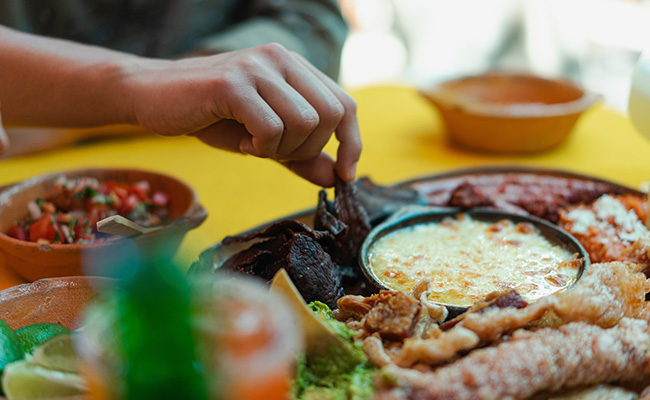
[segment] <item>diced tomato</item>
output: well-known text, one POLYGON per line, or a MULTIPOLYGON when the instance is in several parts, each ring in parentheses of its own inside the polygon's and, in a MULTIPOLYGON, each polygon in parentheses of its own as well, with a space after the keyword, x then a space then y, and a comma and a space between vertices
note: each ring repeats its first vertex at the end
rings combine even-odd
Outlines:
POLYGON ((140 202, 139 198, 136 195, 132 194, 125 199, 121 209, 120 210, 120 214, 123 215, 127 215, 132 212, 135 208, 140 202))
POLYGON ((59 213, 56 218, 57 222, 64 223, 68 223, 70 222, 72 218, 70 214, 68 213, 59 213))
POLYGON ((85 223, 84 225, 81 221, 75 225, 74 228, 74 235, 75 241, 78 240, 83 239, 85 236, 85 223))
POLYGON ((129 193, 127 189, 117 186, 113 189, 113 191, 118 197, 120 199, 123 201, 128 197, 129 193))
POLYGON ((115 182, 111 181, 108 181, 104 186, 101 191, 104 194, 109 194, 113 191, 116 186, 115 182))
POLYGON ((121 209, 123 203, 122 199, 120 199, 114 192, 110 194, 110 197, 112 201, 112 207, 110 207, 114 210, 118 210, 121 209))
POLYGON ((44 204, 43 202, 42 208, 43 212, 47 214, 54 214, 56 211, 56 207, 53 203, 49 202, 45 202, 44 204))
POLYGON ((24 241, 28 240, 28 237, 26 229, 22 227, 15 225, 10 228, 10 229, 7 234, 9 236, 19 240, 24 240, 24 241))
POLYGON ((52 222, 51 219, 51 215, 46 214, 40 219, 29 226, 29 235, 30 241, 36 241, 39 239, 46 238, 48 231, 48 229, 52 222))
POLYGON ((58 227, 57 225, 52 223, 48 226, 46 235, 45 237, 48 241, 53 242, 60 242, 62 237, 58 227))
POLYGON ((169 201, 169 198, 167 194, 160 192, 155 192, 152 197, 152 202, 155 206, 162 207, 167 205, 169 201))
POLYGON ((144 181, 139 181, 132 185, 129 191, 130 194, 134 194, 138 197, 140 201, 144 201, 143 202, 148 200, 148 193, 150 189, 150 186, 148 182, 144 181))

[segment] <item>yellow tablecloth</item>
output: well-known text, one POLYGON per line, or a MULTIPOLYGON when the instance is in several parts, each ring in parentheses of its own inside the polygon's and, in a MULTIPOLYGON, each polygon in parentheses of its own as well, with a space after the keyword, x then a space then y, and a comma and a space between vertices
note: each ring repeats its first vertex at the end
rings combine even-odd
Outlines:
MULTIPOLYGON (((369 176, 377 183, 386 184, 464 167, 487 165, 517 165, 561 169, 600 177, 635 187, 650 178, 650 143, 635 131, 626 116, 602 105, 595 106, 582 117, 570 138, 560 147, 548 152, 525 156, 497 156, 470 152, 450 146, 445 138, 443 125, 435 110, 410 87, 383 86, 360 89, 350 92, 357 101, 364 148, 358 171, 358 176, 369 176)), ((212 149, 192 138, 162 138, 153 136, 107 141, 0 161, 0 185, 16 182, 39 174, 94 166, 133 167, 155 170, 175 176, 192 185, 209 214, 207 220, 198 228, 188 234, 179 252, 179 260, 188 266, 203 250, 219 241, 226 235, 237 233, 265 222, 314 206, 319 188, 295 176, 274 162, 212 149)), ((20 283, 20 278, 0 267, 0 288, 20 283)), ((326 149, 335 155, 336 144, 333 140, 326 149)))

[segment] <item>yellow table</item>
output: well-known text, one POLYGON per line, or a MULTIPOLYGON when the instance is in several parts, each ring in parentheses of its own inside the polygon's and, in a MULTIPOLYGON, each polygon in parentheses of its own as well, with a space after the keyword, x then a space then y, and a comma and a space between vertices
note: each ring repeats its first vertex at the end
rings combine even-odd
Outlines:
MULTIPOLYGON (((626 116, 601 105, 594 107, 582 117, 569 140, 560 147, 545 153, 526 156, 498 156, 474 153, 452 147, 446 141, 443 126, 436 112, 410 87, 387 86, 366 88, 351 92, 358 104, 358 112, 364 145, 363 155, 358 168, 358 176, 370 176, 376 183, 389 184, 417 177, 460 168, 484 165, 519 165, 568 170, 604 178, 635 187, 650 178, 650 143, 635 131, 626 116)), ((39 174, 93 166, 134 167, 154 170, 173 175, 190 184, 210 214, 204 224, 188 234, 179 252, 179 260, 187 266, 198 257, 199 253, 227 235, 237 233, 267 221, 315 206, 319 188, 295 176, 274 162, 212 149, 191 138, 162 138, 153 136, 107 141, 0 161, 0 185, 22 180, 39 174)), ((22 282, 9 271, 0 268, 0 289, 22 282)), ((328 151, 335 155, 335 142, 328 144, 328 151)))

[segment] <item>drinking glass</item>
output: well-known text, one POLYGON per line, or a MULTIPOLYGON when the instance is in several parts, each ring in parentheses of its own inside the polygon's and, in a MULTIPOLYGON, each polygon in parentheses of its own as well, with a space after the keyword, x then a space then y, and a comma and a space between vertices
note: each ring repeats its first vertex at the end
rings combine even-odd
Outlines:
POLYGON ((213 380, 210 392, 218 394, 214 397, 226 400, 285 400, 289 398, 290 383, 294 370, 297 353, 302 349, 302 334, 300 325, 291 307, 280 294, 271 292, 259 282, 249 279, 221 277, 203 289, 197 288, 199 295, 198 308, 205 311, 198 313, 201 317, 196 322, 196 331, 200 334, 199 343, 204 343, 206 358, 203 363, 209 371, 215 371, 220 380, 213 380))
MULTIPOLYGON (((195 353, 197 368, 203 372, 209 400, 285 400, 289 398, 290 382, 294 372, 296 356, 302 349, 302 333, 290 305, 279 294, 270 292, 263 284, 251 278, 237 276, 236 280, 230 277, 204 277, 192 283, 193 291, 193 301, 191 322, 197 345, 195 353)), ((78 337, 76 346, 81 358, 83 374, 89 387, 89 398, 93 400, 122 400, 130 397, 125 392, 125 374, 129 373, 118 334, 111 334, 116 331, 117 305, 108 298, 90 307, 86 314, 84 327, 78 337)))

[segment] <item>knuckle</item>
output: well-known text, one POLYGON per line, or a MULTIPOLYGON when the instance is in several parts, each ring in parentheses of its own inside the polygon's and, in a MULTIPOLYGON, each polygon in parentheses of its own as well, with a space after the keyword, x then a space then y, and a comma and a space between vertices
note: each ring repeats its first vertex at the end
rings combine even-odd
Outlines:
POLYGON ((338 121, 342 119, 346 112, 345 106, 339 101, 338 101, 330 106, 330 114, 332 118, 338 121))
POLYGON ((336 100, 328 103, 322 114, 323 124, 329 126, 333 127, 337 126, 344 116, 346 112, 343 104, 340 101, 336 100))
POLYGON ((237 62, 237 69, 240 71, 251 71, 257 69, 260 64, 260 62, 256 56, 252 55, 246 55, 245 57, 241 57, 237 62))
POLYGON ((268 56, 272 57, 272 58, 289 56, 289 51, 285 47, 278 43, 272 42, 273 43, 268 43, 260 46, 260 51, 268 56))
POLYGON ((296 121, 294 128, 300 132, 307 133, 311 132, 318 126, 320 122, 320 118, 318 114, 312 110, 305 110, 301 115, 298 121, 296 121))
POLYGON ((256 136, 265 143, 272 143, 279 140, 283 134, 284 128, 283 124, 275 118, 270 117, 263 120, 254 136, 256 136))
POLYGON ((232 93, 236 91, 239 85, 239 76, 233 71, 229 71, 219 76, 215 76, 211 81, 211 86, 219 93, 232 93))
POLYGON ((360 137, 355 137, 347 143, 348 146, 356 158, 358 160, 362 151, 362 147, 363 147, 360 137))
POLYGON ((340 100, 341 103, 344 108, 345 112, 353 114, 357 112, 357 104, 355 100, 351 97, 347 95, 344 95, 340 100))

